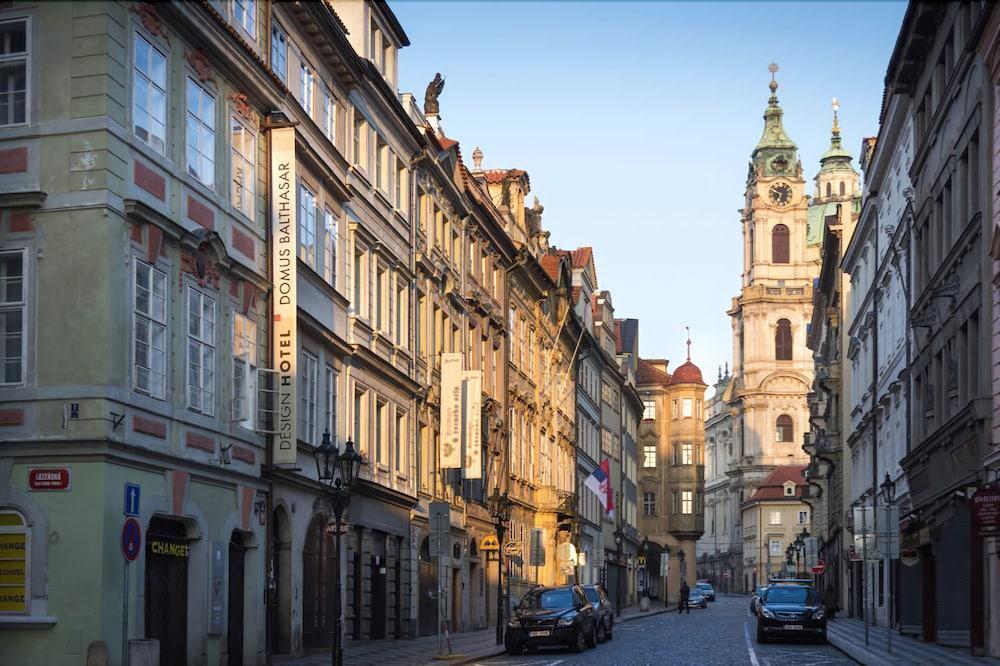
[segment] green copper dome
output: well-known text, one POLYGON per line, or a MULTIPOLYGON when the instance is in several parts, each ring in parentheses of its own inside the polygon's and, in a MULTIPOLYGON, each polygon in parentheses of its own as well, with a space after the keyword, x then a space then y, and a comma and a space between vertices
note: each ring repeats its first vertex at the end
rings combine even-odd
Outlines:
MULTIPOLYGON (((778 103, 776 92, 779 85, 773 78, 769 85, 771 93, 768 104, 763 116, 765 122, 762 135, 751 156, 757 172, 764 177, 779 176, 795 177, 799 168, 796 144, 788 137, 782 122, 783 112, 778 103)), ((777 67, 772 65, 772 78, 777 67)))
POLYGON ((839 121, 837 115, 837 111, 839 104, 834 99, 834 112, 831 141, 831 145, 825 153, 820 157, 821 167, 820 172, 826 172, 838 170, 843 170, 854 171, 851 164, 852 156, 847 150, 843 148, 840 133, 839 121))

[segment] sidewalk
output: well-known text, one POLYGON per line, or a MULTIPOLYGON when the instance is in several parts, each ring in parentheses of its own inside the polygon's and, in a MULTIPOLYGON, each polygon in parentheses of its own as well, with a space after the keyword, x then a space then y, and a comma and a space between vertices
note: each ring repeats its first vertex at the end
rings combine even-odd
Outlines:
POLYGON ((864 623, 860 620, 844 617, 828 622, 827 630, 829 643, 860 663, 872 666, 890 664, 977 664, 981 666, 1000 665, 1000 660, 986 657, 973 657, 965 650, 943 647, 933 643, 926 643, 894 632, 892 636, 892 654, 887 653, 887 635, 886 628, 881 626, 869 627, 869 646, 864 645, 864 623))
MULTIPOLYGON (((344 652, 344 665, 359 666, 374 664, 383 664, 421 666, 435 666, 464 664, 504 654, 503 645, 496 645, 496 628, 453 634, 451 640, 453 657, 449 660, 437 660, 438 648, 438 636, 434 636, 397 640, 392 639, 349 643, 344 652)), ((331 655, 329 650, 293 658, 274 658, 271 663, 283 666, 316 666, 330 663, 331 655)), ((616 618, 616 624, 660 614, 675 609, 676 605, 666 608, 661 605, 651 604, 649 612, 640 612, 636 606, 625 609, 620 617, 616 618)))

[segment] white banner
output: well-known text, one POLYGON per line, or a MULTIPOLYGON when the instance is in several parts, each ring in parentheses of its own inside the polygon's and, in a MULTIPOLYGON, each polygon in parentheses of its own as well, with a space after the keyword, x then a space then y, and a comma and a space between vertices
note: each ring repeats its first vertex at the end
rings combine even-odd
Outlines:
POLYGON ((471 370, 463 372, 464 382, 465 405, 464 470, 463 476, 467 479, 482 479, 482 435, 481 431, 482 415, 482 370, 471 370))
POLYGON ((462 423, 463 419, 462 406, 462 385, 463 375, 462 364, 463 358, 461 353, 442 353, 441 358, 440 440, 440 468, 445 469, 462 468, 462 423))
POLYGON ((271 199, 272 205, 271 224, 271 271, 274 284, 272 296, 272 355, 276 386, 274 390, 275 432, 273 444, 273 463, 277 465, 295 464, 297 451, 297 363, 297 300, 296 296, 297 258, 295 127, 271 129, 271 199))

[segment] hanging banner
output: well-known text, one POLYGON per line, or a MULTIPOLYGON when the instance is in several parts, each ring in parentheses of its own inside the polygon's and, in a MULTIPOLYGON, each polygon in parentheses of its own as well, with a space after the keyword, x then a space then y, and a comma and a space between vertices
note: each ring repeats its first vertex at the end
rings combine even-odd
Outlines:
POLYGON ((274 410, 273 461, 275 465, 295 465, 297 456, 296 369, 297 339, 297 300, 296 296, 297 260, 295 128, 291 127, 271 129, 271 221, 271 271, 273 283, 272 304, 272 356, 275 373, 274 410))
POLYGON ((462 468, 462 429, 463 413, 462 386, 463 382, 462 355, 458 353, 442 353, 441 358, 440 440, 440 468, 445 469, 462 468))
POLYGON ((471 370, 463 372, 465 415, 464 432, 464 469, 463 476, 467 479, 482 479, 482 435, 481 431, 482 417, 482 370, 471 370))

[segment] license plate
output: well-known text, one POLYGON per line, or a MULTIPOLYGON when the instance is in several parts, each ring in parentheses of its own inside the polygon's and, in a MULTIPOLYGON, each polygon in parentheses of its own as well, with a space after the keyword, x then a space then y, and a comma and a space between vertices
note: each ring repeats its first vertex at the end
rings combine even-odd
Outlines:
POLYGON ((550 635, 550 631, 546 630, 544 631, 533 631, 529 632, 529 637, 542 637, 550 635))
POLYGON ((801 630, 803 629, 803 625, 797 624, 789 624, 791 625, 786 625, 785 624, 784 629, 789 630, 801 630))

